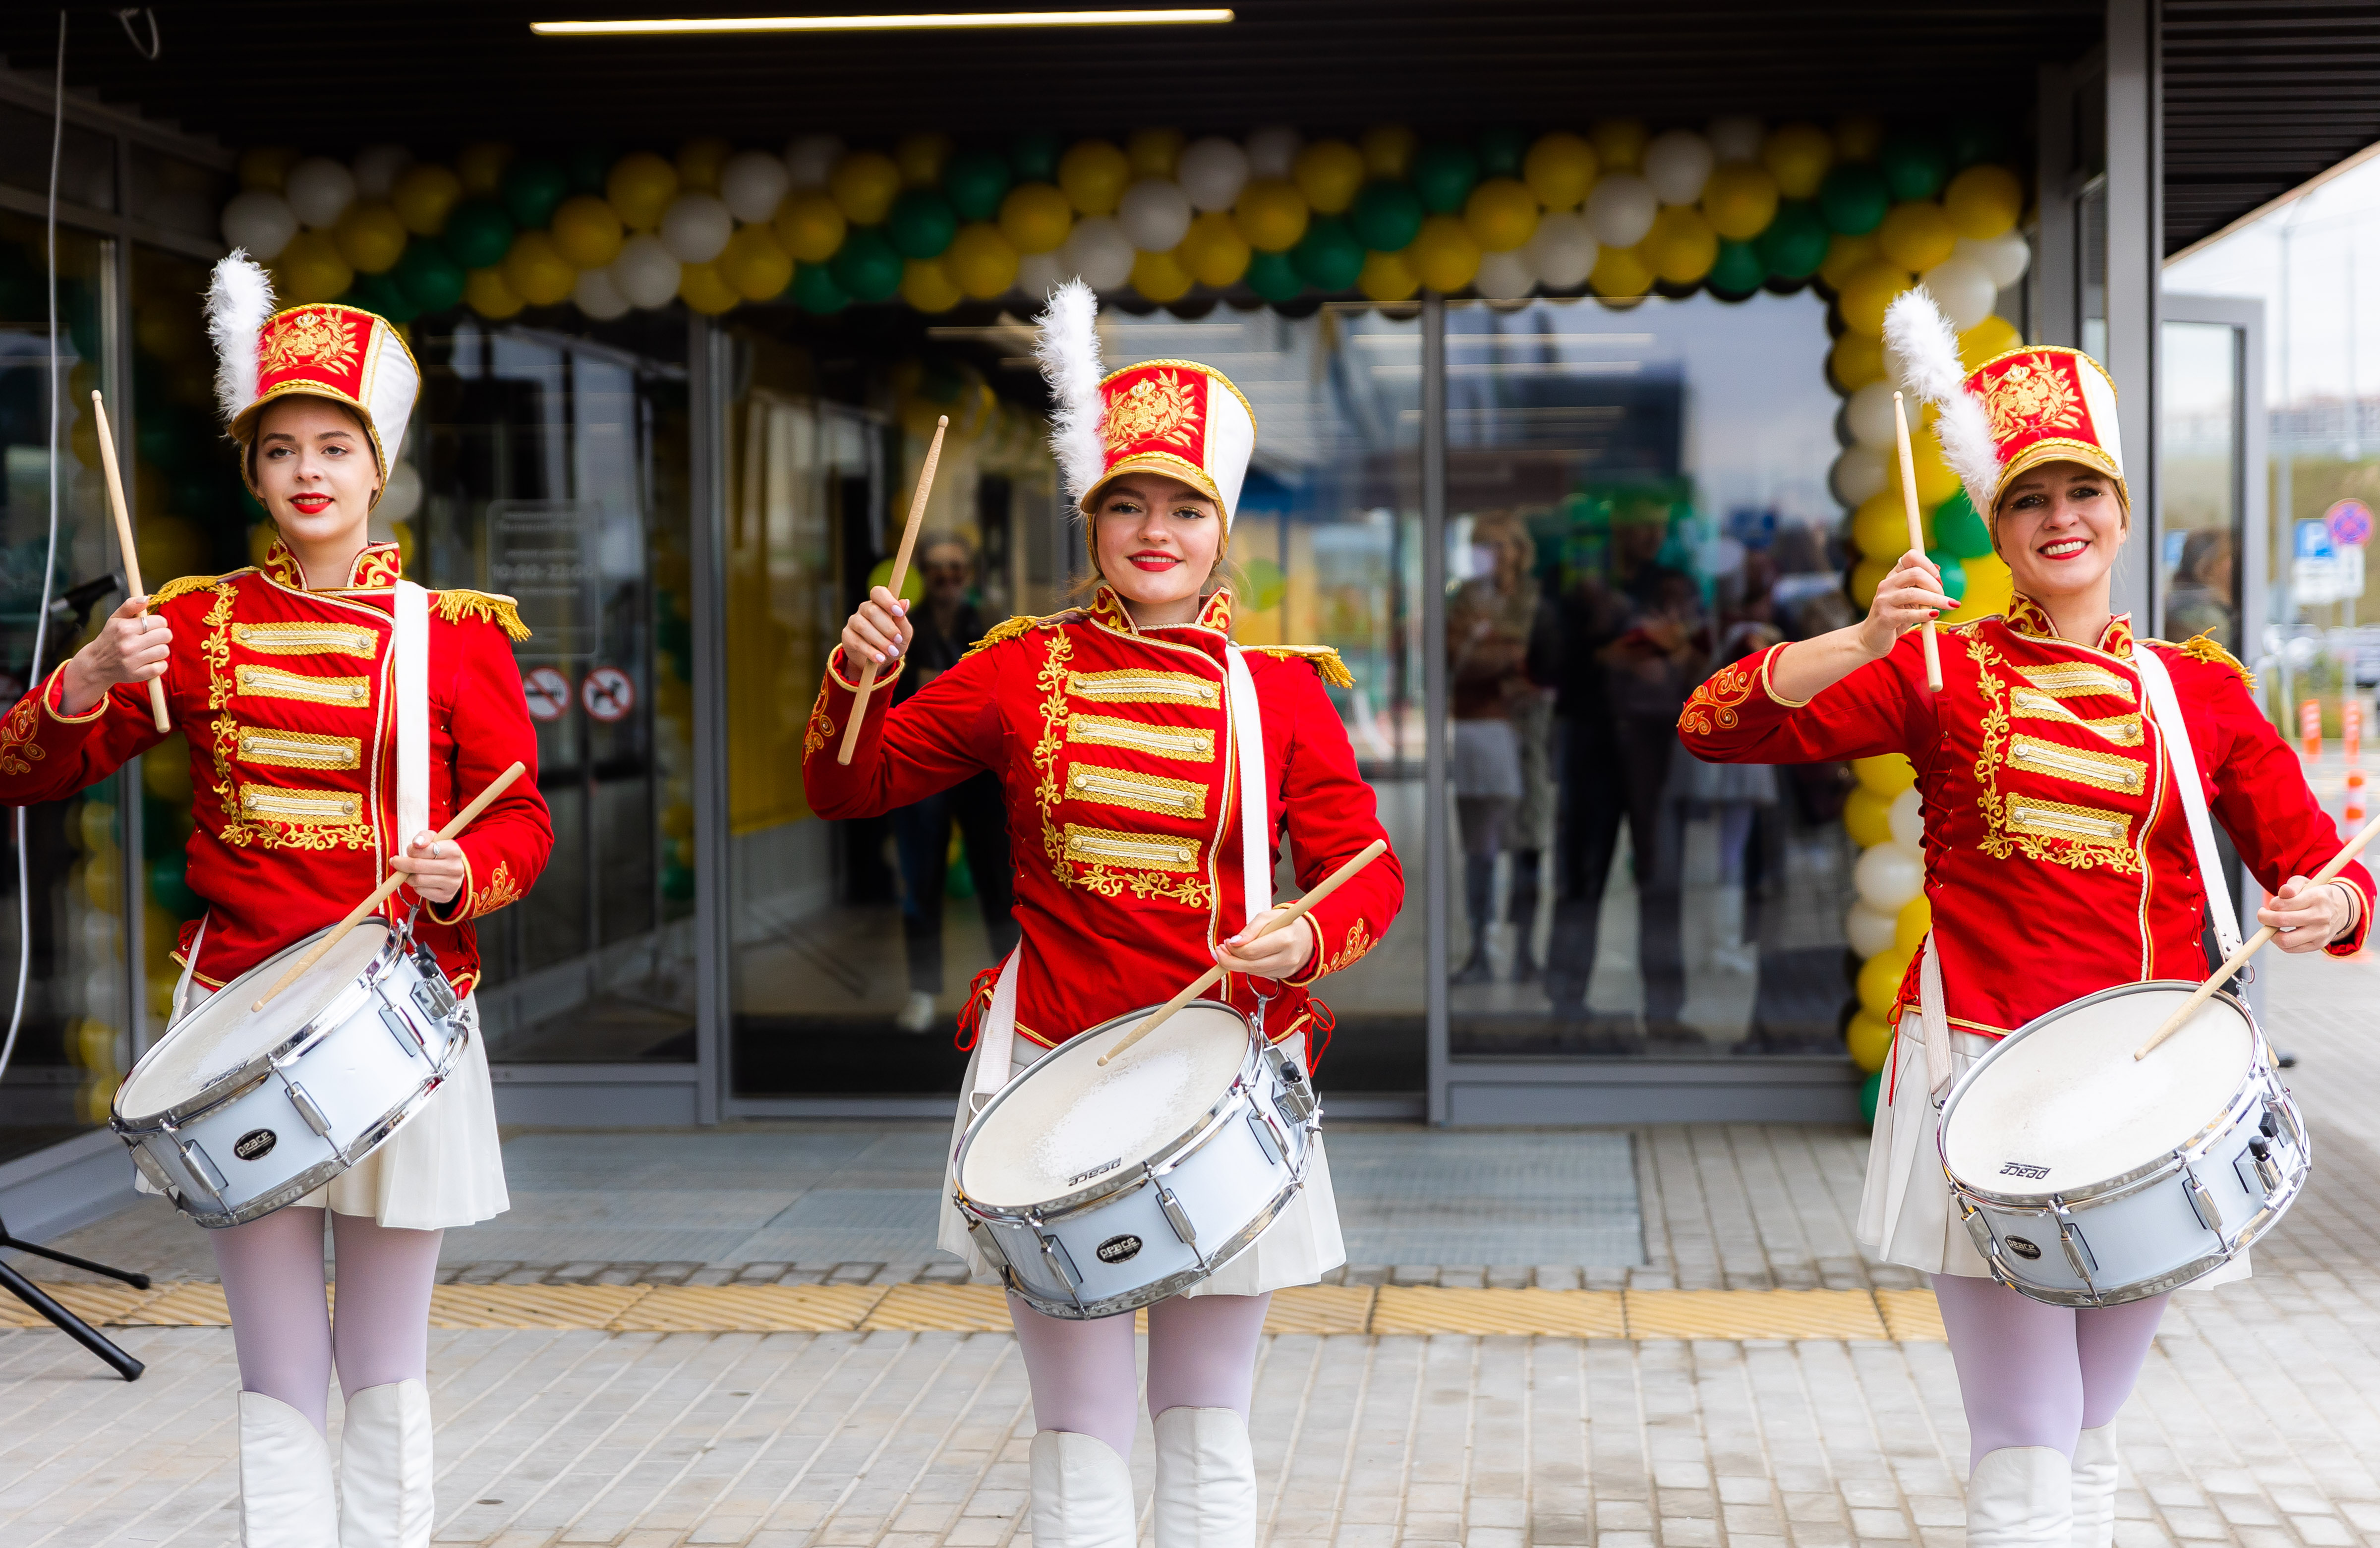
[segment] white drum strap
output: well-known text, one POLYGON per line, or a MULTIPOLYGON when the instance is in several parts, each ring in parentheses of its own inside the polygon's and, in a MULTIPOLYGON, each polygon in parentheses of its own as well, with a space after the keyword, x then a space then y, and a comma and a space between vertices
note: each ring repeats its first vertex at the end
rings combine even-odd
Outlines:
POLYGON ((395 851, 401 854, 418 834, 429 828, 429 770, 430 743, 427 673, 428 633, 428 593, 414 582, 398 580, 395 588, 395 659, 397 753, 395 851))
POLYGON ((1013 949, 1002 965, 990 1003, 980 1022, 974 1080, 968 1096, 970 1113, 979 1112, 1010 1080, 1014 1065, 1014 1019, 1020 948, 1013 949))
POLYGON ((1265 769, 1261 713, 1253 680, 1239 647, 1228 646, 1227 659, 1232 739, 1237 756, 1245 913, 1249 922, 1271 908, 1270 802, 1265 769))
POLYGON ((167 1032, 179 1023, 186 1012, 186 1003, 211 914, 211 910, 201 919, 188 949, 184 969, 177 981, 172 1001, 167 1032))
POLYGON ((1936 941, 1930 930, 1924 945, 1920 972, 1920 1012, 1929 1094, 1938 1107, 1957 1073, 1946 1009, 1944 983, 1936 941))
POLYGON ((2191 829, 2210 918, 2220 951, 2226 959, 2241 945, 2240 927, 2228 882, 2216 848, 2200 774, 2184 720, 2167 667, 2151 647, 2136 644, 2133 658, 2156 721, 2166 740, 2170 768, 2191 829))

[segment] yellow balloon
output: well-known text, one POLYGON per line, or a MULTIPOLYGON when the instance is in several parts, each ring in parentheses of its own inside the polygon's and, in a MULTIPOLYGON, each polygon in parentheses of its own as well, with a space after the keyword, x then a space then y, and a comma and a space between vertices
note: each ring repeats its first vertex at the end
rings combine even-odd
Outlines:
POLYGON ((1864 163, 1875 160, 1880 151, 1885 128, 1881 119, 1867 115, 1852 115, 1838 120, 1833 132, 1837 160, 1849 163, 1864 163))
POLYGON ((1839 289, 1838 304, 1847 329, 1867 337, 1881 339, 1884 314, 1892 300, 1914 283, 1912 274, 1888 260, 1876 260, 1852 272, 1839 289))
POLYGON ((1888 753, 1852 760, 1852 772, 1860 786, 1888 801, 1902 792, 1914 786, 1916 778, 1913 767, 1904 754, 1888 753))
POLYGON ((643 232, 654 230, 679 190, 679 176, 675 167, 654 152, 639 151, 624 156, 612 169, 606 181, 606 198, 629 231, 643 232))
POLYGON ((1160 303, 1172 301, 1188 293, 1196 280, 1172 251, 1142 251, 1135 258, 1132 272, 1132 284, 1145 298, 1160 303))
POLYGON ((1760 153, 1761 163, 1776 181, 1779 193, 1788 199, 1807 199, 1815 197, 1836 155, 1833 139, 1823 130, 1804 121, 1781 126, 1766 136, 1760 153))
POLYGON ((1931 903, 1926 895, 1922 892, 1900 911, 1895 924, 1895 949, 1913 956, 1931 927, 1931 903))
POLYGON ((575 266, 584 269, 604 266, 616 257, 624 242, 624 224, 615 210, 604 200, 584 193, 565 200, 555 211, 552 222, 552 234, 562 254, 575 266))
POLYGON ((1721 236, 1746 242, 1762 233, 1775 218, 1779 197, 1779 181, 1764 168, 1742 163, 1729 163, 1714 168, 1702 192, 1701 206, 1711 225, 1721 236))
POLYGON ((1597 296, 1608 300, 1632 300, 1641 298, 1649 292, 1656 277, 1640 248, 1602 248, 1589 276, 1589 286, 1597 296))
POLYGON ((1839 391, 1847 395, 1870 382, 1886 379, 1886 370, 1881 340, 1848 331, 1837 338, 1829 353, 1828 369, 1832 382, 1839 391))
POLYGON ((512 147, 504 143, 481 142, 466 147, 456 157, 456 169, 464 191, 475 196, 492 197, 500 191, 503 174, 514 156, 512 147))
POLYGON ((1948 622, 1963 623, 1974 619, 2005 613, 2013 597, 2013 578, 2008 567, 1997 555, 1982 555, 1961 561, 1967 578, 1966 590, 1959 608, 1945 616, 1948 622))
POLYGON ((1895 465, 1888 489, 1870 498, 1854 512, 1852 520, 1852 537, 1863 558, 1882 562, 1887 572, 1909 548, 1904 501, 1895 465))
POLYGON ((1879 248, 1885 258, 1905 269, 1920 273, 1951 256, 1959 235, 1941 206, 1929 200, 1906 200, 1893 207, 1876 232, 1879 248))
POLYGON ((998 219, 1002 232, 1021 254, 1035 254, 1053 251, 1066 240, 1074 220, 1072 206, 1060 189, 1049 183, 1028 182, 1011 189, 1002 200, 998 219))
POLYGON ((1287 179, 1253 179, 1244 187, 1232 212, 1241 232, 1254 249, 1269 252, 1285 251, 1303 238, 1310 215, 1305 197, 1287 179))
POLYGON ((949 276, 939 259, 927 260, 910 259, 905 261, 900 294, 910 306, 918 311, 931 313, 949 310, 964 299, 964 294, 949 276))
POLYGON ((1845 832, 1856 846, 1863 849, 1886 841, 1890 838, 1889 815, 1890 800, 1863 787, 1855 787, 1846 798, 1842 813, 1845 832))
POLYGON ((1719 248, 1718 235, 1702 212, 1693 206, 1663 206, 1638 249, 1659 280, 1676 285, 1690 285, 1701 280, 1715 263, 1719 248))
POLYGON ((1989 240, 2013 229, 2023 210, 2022 185, 2013 173, 2000 165, 1978 164, 1960 172, 1945 188, 1942 200, 1945 212, 1959 236, 1977 240, 1989 240))
POLYGON ((965 296, 985 300, 1002 295, 1015 284, 1019 268, 1019 253, 997 225, 985 222, 971 222, 961 227, 941 260, 948 275, 965 296))
POLYGON ((1598 170, 1595 149, 1584 137, 1566 131, 1555 131, 1540 136, 1531 146, 1523 162, 1523 179, 1545 209, 1555 211, 1575 210, 1591 190, 1598 170))
POLYGON ((2023 341, 2021 332, 2007 319, 1994 314, 1959 335, 1961 363, 1970 371, 2001 354, 2020 346, 2023 341))
POLYGON ((1369 251, 1357 281, 1358 289, 1368 298, 1382 304, 1394 304, 1411 299, 1420 288, 1420 276, 1402 252, 1369 251))
POLYGON ((1172 179, 1175 175, 1179 157, 1185 142, 1185 137, 1181 129, 1170 127, 1146 127, 1133 131, 1127 138, 1124 151, 1133 176, 1172 179))
POLYGON ((730 310, 743 298, 722 274, 718 260, 698 263, 682 264, 678 295, 691 309, 703 315, 715 316, 730 310))
POLYGON ((464 301, 483 318, 499 320, 517 315, 527 303, 506 284, 500 267, 470 271, 467 278, 464 301))
POLYGON ((354 271, 328 233, 303 229, 291 238, 272 265, 280 283, 277 287, 284 301, 297 303, 328 301, 344 293, 354 283, 354 271))
POLYGON ((1401 125, 1379 125, 1365 130, 1358 142, 1369 175, 1378 178, 1402 178, 1409 173, 1413 156, 1418 145, 1418 137, 1411 128, 1401 125))
POLYGON ((1859 1070, 1871 1073, 1882 1070, 1888 1058, 1893 1036, 1892 1029, 1884 1020, 1863 1008, 1852 1017, 1845 1034, 1847 1051, 1859 1070))
POLYGON ((1853 568, 1849 584, 1851 595, 1855 604, 1863 612, 1871 606, 1882 580, 1889 574, 1891 563, 1884 559, 1864 558, 1853 568))
POLYGON ((783 201, 771 223, 779 242, 792 257, 802 262, 823 263, 841 247, 849 225, 842 211, 832 196, 816 188, 792 194, 783 201))
POLYGON ((1524 246, 1534 235, 1538 222, 1538 200, 1526 185, 1512 177, 1490 177, 1475 186, 1466 200, 1463 220, 1485 252, 1511 251, 1524 246))
POLYGON ((892 156, 906 187, 932 187, 941 182, 943 170, 955 147, 952 136, 938 132, 917 132, 904 137, 895 145, 892 156))
POLYGON ((500 268, 506 285, 528 305, 553 306, 571 296, 577 274, 549 232, 527 231, 517 234, 500 268))
MULTIPOLYGON (((1928 513, 1957 492, 1961 486, 1959 478, 1948 465, 1937 436, 1928 429, 1912 434, 1912 464, 1921 508, 1928 513)), ((1898 484, 1898 467, 1894 471, 1898 484)))
POLYGON ((757 302, 773 300, 783 293, 793 278, 795 261, 767 224, 755 224, 739 226, 715 262, 723 280, 744 298, 757 302))
POLYGON ((1106 139, 1092 139, 1075 142, 1060 159, 1057 182, 1075 210, 1084 215, 1113 215, 1131 179, 1131 164, 1123 151, 1106 139))
POLYGON ((1219 288, 1235 284, 1245 274, 1253 250, 1228 212, 1208 212, 1196 215, 1174 255, 1199 283, 1219 288))
POLYGON ((1366 179, 1366 170, 1361 151, 1346 141, 1333 139, 1312 142, 1300 149, 1293 163, 1292 179, 1313 211, 1326 214, 1341 214, 1350 208, 1366 179))
POLYGON ((698 137, 683 143, 674 161, 682 187, 689 190, 715 194, 719 191, 722 171, 734 148, 726 139, 717 137, 698 137))
POLYGON ((1888 1018, 1905 976, 1911 958, 1909 953, 1892 949, 1877 953, 1864 963, 1857 976, 1856 992, 1862 1008, 1880 1020, 1888 1018))
POLYGON ((1470 284, 1476 274, 1482 254, 1480 246, 1464 223, 1451 214, 1441 213, 1427 216, 1418 234, 1403 255, 1425 287, 1444 294, 1459 291, 1470 284))
POLYGON ((396 212, 386 202, 357 200, 342 214, 334 230, 334 242, 343 257, 360 273, 382 273, 395 265, 407 246, 407 229, 396 212))
POLYGON ((1860 267, 1880 256, 1873 235, 1852 236, 1836 234, 1830 237, 1828 252, 1818 272, 1818 278, 1829 288, 1840 291, 1847 276, 1860 267))
POLYGON ((890 156, 876 151, 860 151, 844 156, 829 176, 829 191, 846 219, 853 224, 871 225, 882 223, 903 186, 899 166, 890 156))
POLYGON ((277 192, 284 190, 287 172, 300 157, 296 148, 282 146, 252 147, 241 154, 238 163, 238 179, 243 189, 261 189, 277 192))
POLYGON ((454 172, 436 163, 417 163, 399 175, 391 187, 391 203, 410 234, 432 236, 442 232, 453 206, 462 196, 462 185, 454 172))
POLYGON ((1603 119, 1593 126, 1588 137, 1601 171, 1609 172, 1635 172, 1640 169, 1643 156, 1650 137, 1645 124, 1641 119, 1603 119))

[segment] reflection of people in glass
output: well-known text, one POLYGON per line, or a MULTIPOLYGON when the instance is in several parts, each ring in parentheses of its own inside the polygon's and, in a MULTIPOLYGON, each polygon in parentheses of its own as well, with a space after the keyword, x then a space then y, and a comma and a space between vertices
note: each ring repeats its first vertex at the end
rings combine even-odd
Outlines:
POLYGON ((2165 632, 2177 640, 2206 633, 2228 650, 2238 648, 2236 614, 2232 602, 2234 595, 2234 548, 2229 529, 2217 527, 2193 530, 2187 537, 2167 598, 2165 632))
MULTIPOLYGON (((1767 765, 1738 763, 1713 764, 1689 758, 1684 768, 1685 793, 1709 807, 1718 822, 1718 885, 1711 923, 1712 960, 1718 965, 1741 974, 1757 966, 1756 925, 1755 938, 1747 942, 1746 861, 1755 835, 1755 822, 1779 801, 1776 770, 1767 765)), ((1772 623, 1750 617, 1730 624, 1712 662, 1715 670, 1780 642, 1784 636, 1772 623)))
MULTIPOLYGON (((892 814, 903 888, 902 907, 910 994, 895 1022, 904 1032, 925 1033, 933 1022, 936 998, 943 987, 942 912, 953 821, 959 828, 994 961, 1003 958, 1017 941, 1008 842, 1002 792, 995 777, 987 772, 924 798, 892 814)), ((957 661, 989 626, 969 597, 976 579, 975 555, 966 541, 952 535, 929 535, 917 548, 926 601, 915 617, 916 636, 908 671, 897 678, 892 702, 901 704, 957 661)))
MULTIPOLYGON (((1530 677, 1533 640, 1546 635, 1532 574, 1536 547, 1524 526, 1510 513, 1493 512, 1476 520, 1472 538, 1489 573, 1464 582, 1450 603, 1447 626, 1453 728, 1451 773, 1464 860, 1464 897, 1471 939, 1468 960, 1451 977, 1455 984, 1483 983, 1492 975, 1488 946, 1495 921, 1494 872, 1499 853, 1513 853, 1511 916, 1516 927, 1512 976, 1524 981, 1536 974, 1532 947, 1546 818, 1549 725, 1545 695, 1530 677)), ((1541 647, 1536 653, 1541 662, 1550 652, 1541 647)))

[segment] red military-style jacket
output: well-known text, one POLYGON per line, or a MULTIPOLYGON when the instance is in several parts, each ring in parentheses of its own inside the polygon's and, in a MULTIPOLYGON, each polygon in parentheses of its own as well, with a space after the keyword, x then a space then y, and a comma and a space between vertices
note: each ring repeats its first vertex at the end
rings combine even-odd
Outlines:
MULTIPOLYGON (((836 649, 811 715, 805 742, 804 781, 812 808, 828 818, 868 817, 910 804, 988 769, 1005 790, 1021 937, 1016 1032, 1047 1047, 1123 1013, 1161 1001, 1214 965, 1213 947, 1245 923, 1233 718, 1225 682, 1232 595, 1217 591, 1192 624, 1141 631, 1105 587, 1081 610, 1002 624, 956 665, 895 707, 883 690, 872 694, 851 764, 835 760, 857 685, 836 649)), ((1270 856, 1285 833, 1300 887, 1308 889, 1384 833, 1324 677, 1345 678, 1333 651, 1257 647, 1245 651, 1262 722, 1270 856)), ((1277 1042, 1310 1022, 1309 986, 1359 960, 1382 937, 1402 901, 1402 870, 1392 852, 1368 865, 1308 914, 1317 948, 1303 973, 1280 986, 1266 1012, 1266 1034, 1277 1042)), ((1227 974, 1222 998, 1252 1012, 1258 999, 1248 977, 1227 974)))
MULTIPOLYGON (((2322 867, 2341 845, 2337 828, 2311 793, 2296 756, 2254 704, 2246 671, 2204 635, 2180 646, 2133 637, 2128 614, 2115 616, 2095 646, 2061 639, 2045 611, 2020 595, 2008 614, 1939 628, 1943 692, 1928 692, 1919 635, 1912 630, 1883 659, 1860 667, 1808 702, 1780 697, 1768 674, 1780 645, 1721 670, 1692 695, 1678 722, 1685 747, 1706 761, 1784 764, 1902 753, 1914 764, 1924 813, 1926 889, 1950 1023, 1995 1038, 2080 997, 2130 982, 2204 977, 2205 899, 2189 824, 2174 787, 2164 735, 2147 708, 2134 654, 2153 648, 2168 668, 2210 810, 2265 890, 2322 867)), ((2363 897, 2353 930, 2326 949, 2340 956, 2360 949, 2371 921, 2373 877, 2358 864, 2341 874, 2363 897)), ((1917 1003, 1917 959, 1913 957, 1892 1016, 1917 1003)))
MULTIPOLYGON (((170 720, 189 744, 196 825, 188 841, 188 884, 210 907, 196 980, 214 988, 343 915, 386 877, 386 864, 411 836, 395 832, 396 741, 394 676, 394 587, 401 570, 395 544, 367 546, 342 589, 308 590, 298 563, 276 539, 262 567, 170 582, 151 599, 174 633, 165 684, 170 720)), ((553 842, 549 813, 537 787, 537 743, 507 635, 527 637, 510 599, 462 589, 430 594, 430 827, 439 828, 516 759, 528 769, 458 840, 469 870, 465 888, 445 908, 424 906, 417 928, 459 991, 469 992, 480 973, 473 921, 519 899, 537 879, 553 842)), ((120 684, 81 716, 62 713, 62 667, 0 720, 0 803, 23 804, 71 796, 159 742, 145 684, 120 684)), ((382 911, 394 920, 417 901, 402 887, 382 911)), ((184 951, 197 927, 184 925, 184 951)))

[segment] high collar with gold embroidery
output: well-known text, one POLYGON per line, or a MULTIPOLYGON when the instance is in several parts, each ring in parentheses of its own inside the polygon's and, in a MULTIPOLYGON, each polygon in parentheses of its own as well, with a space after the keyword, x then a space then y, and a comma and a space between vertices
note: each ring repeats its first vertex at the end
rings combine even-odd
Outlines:
POLYGON ((1148 633, 1181 628, 1198 628, 1229 638, 1232 614, 1232 599, 1229 586, 1221 587, 1203 600, 1196 619, 1184 624, 1156 626, 1147 631, 1135 623, 1122 599, 1109 585, 1100 584, 1085 611, 1088 620, 1120 634, 1135 636, 1148 633))
MULTIPOLYGON (((2026 637, 2074 644, 2064 639, 2047 612, 2029 598, 2020 593, 2013 595, 2005 619, 2011 631, 2026 637)), ((2129 612, 2113 613, 2093 648, 2119 659, 2131 659, 2134 636, 2129 612)))
MULTIPOLYGON (((368 543, 354 559, 346 586, 334 590, 357 590, 392 587, 402 575, 401 550, 396 543, 368 543)), ((303 568, 280 537, 273 537, 260 572, 270 580, 294 590, 310 591, 303 568)))

